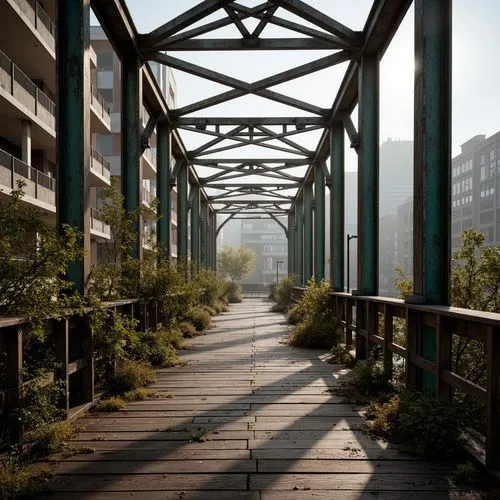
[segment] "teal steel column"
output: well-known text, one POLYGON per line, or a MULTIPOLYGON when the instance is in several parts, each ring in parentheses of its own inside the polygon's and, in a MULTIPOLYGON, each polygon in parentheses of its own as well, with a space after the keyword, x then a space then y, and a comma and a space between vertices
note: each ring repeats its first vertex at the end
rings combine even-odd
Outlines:
POLYGON ((207 236, 208 244, 208 253, 207 251, 208 259, 208 267, 213 270, 217 269, 216 268, 216 254, 214 240, 215 242, 216 224, 216 216, 212 209, 211 210, 209 206, 208 211, 208 238, 207 236))
MULTIPOLYGON (((122 192, 124 196, 124 208, 128 213, 138 211, 141 205, 142 191, 142 179, 141 158, 142 154, 141 143, 142 124, 141 119, 142 95, 141 60, 134 50, 122 52, 121 58, 122 76, 121 80, 122 88, 121 135, 122 192)), ((137 218, 132 225, 131 229, 135 237, 130 249, 130 256, 137 259, 142 258, 142 245, 141 241, 142 225, 142 218, 139 213, 137 218)))
POLYGON ((449 305, 450 271, 450 180, 451 136, 451 0, 415 0, 415 48, 416 62, 415 85, 415 101, 414 186, 415 190, 414 203, 414 292, 424 303, 449 305))
POLYGON ((208 243, 208 202, 204 199, 201 204, 201 223, 200 246, 200 259, 202 267, 207 268, 208 266, 208 259, 207 255, 208 243))
POLYGON ((312 183, 306 182, 303 187, 303 207, 304 229, 303 240, 304 238, 304 255, 303 253, 304 265, 303 271, 304 281, 306 284, 313 276, 313 264, 314 260, 313 241, 313 190, 312 183))
POLYGON ((194 190, 191 208, 191 257, 197 267, 200 263, 200 193, 200 187, 197 183, 191 187, 194 190))
POLYGON ((90 0, 58 0, 57 5, 57 42, 56 47, 57 59, 57 158, 58 170, 57 223, 59 231, 63 232, 63 226, 68 225, 81 231, 83 239, 83 247, 87 251, 83 261, 71 263, 68 268, 67 279, 75 284, 75 288, 81 293, 85 292, 86 281, 90 268, 90 226, 89 191, 87 179, 89 173, 90 151, 90 62, 89 58, 90 36, 89 20, 90 0))
POLYGON ((305 283, 304 278, 304 234, 303 211, 303 200, 301 199, 296 201, 296 235, 297 239, 296 248, 296 266, 297 282, 300 286, 305 283))
POLYGON ((322 164, 316 163, 314 169, 314 194, 315 198, 314 217, 314 274, 317 283, 325 277, 325 176, 322 164))
POLYGON ((379 205, 378 201, 379 191, 379 64, 377 55, 366 55, 361 58, 359 69, 359 108, 358 112, 359 120, 358 130, 360 142, 358 162, 358 286, 357 293, 361 295, 378 295, 378 247, 379 205))
POLYGON ((295 232, 296 230, 295 211, 290 211, 288 218, 288 274, 295 274, 295 258, 296 236, 295 232))
POLYGON ((189 167, 187 162, 183 162, 179 170, 177 180, 177 206, 178 228, 178 258, 179 262, 186 264, 188 257, 188 173, 189 167))
POLYGON ((331 166, 332 184, 330 194, 330 221, 331 225, 330 238, 330 247, 331 251, 330 264, 330 273, 332 286, 335 291, 344 292, 344 268, 345 228, 345 177, 344 154, 344 128, 342 122, 338 122, 333 125, 330 133, 331 147, 331 166))
MULTIPOLYGON (((450 199, 451 129, 451 36, 452 31, 451 0, 415 0, 415 52, 416 70, 415 74, 414 151, 414 296, 407 300, 428 304, 450 305, 450 222, 451 218, 450 199)), ((436 362, 437 338, 435 329, 425 325, 420 320, 420 336, 418 340, 418 354, 432 362, 436 362)), ((421 384, 425 389, 434 390, 438 387, 435 375, 421 370, 421 384)))
POLYGON ((164 122, 160 122, 157 127, 157 194, 159 203, 158 208, 158 213, 159 219, 157 225, 157 241, 159 252, 159 257, 166 259, 170 259, 171 253, 171 239, 170 235, 171 223, 171 187, 170 183, 171 165, 171 134, 169 125, 164 122))

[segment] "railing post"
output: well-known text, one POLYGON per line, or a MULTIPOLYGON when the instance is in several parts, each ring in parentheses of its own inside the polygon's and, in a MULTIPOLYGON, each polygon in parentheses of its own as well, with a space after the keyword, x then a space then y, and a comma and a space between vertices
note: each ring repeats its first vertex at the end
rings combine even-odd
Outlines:
POLYGON ((356 359, 366 359, 368 354, 367 349, 367 339, 361 334, 360 330, 362 329, 368 332, 368 319, 367 302, 356 300, 356 336, 355 340, 356 344, 356 359))
POLYGON ((406 386, 413 389, 417 389, 419 382, 419 370, 412 360, 413 356, 418 353, 419 335, 419 326, 420 316, 418 312, 411 309, 406 309, 406 336, 407 340, 406 355, 406 386))
POLYGON ((59 403, 60 408, 64 411, 65 418, 68 418, 70 405, 69 398, 69 327, 69 322, 67 318, 59 321, 54 321, 55 351, 55 355, 58 366, 56 372, 56 377, 58 381, 62 381, 64 385, 64 394, 59 403))
POLYGON ((353 342, 352 332, 351 328, 353 321, 353 313, 352 309, 353 307, 350 299, 344 298, 346 311, 345 313, 346 327, 346 347, 351 347, 353 342))
POLYGON ((3 334, 6 336, 7 364, 7 377, 6 384, 7 388, 6 401, 6 410, 9 417, 9 434, 12 442, 19 442, 22 438, 23 430, 19 420, 9 415, 10 411, 19 408, 22 394, 22 380, 23 358, 23 327, 16 325, 5 329, 3 334))
POLYGON ((443 370, 450 370, 452 362, 452 334, 447 325, 446 318, 437 314, 436 317, 437 353, 436 358, 436 396, 449 402, 452 400, 452 389, 450 385, 445 383, 441 378, 443 370))
POLYGON ((393 319, 394 309, 391 305, 385 304, 384 307, 384 350, 383 355, 384 371, 386 375, 390 379, 392 379, 393 373, 393 355, 392 351, 390 347, 393 342, 393 319))
POLYGON ((487 329, 487 392, 486 417, 486 466, 491 470, 500 470, 500 328, 489 326, 487 329))

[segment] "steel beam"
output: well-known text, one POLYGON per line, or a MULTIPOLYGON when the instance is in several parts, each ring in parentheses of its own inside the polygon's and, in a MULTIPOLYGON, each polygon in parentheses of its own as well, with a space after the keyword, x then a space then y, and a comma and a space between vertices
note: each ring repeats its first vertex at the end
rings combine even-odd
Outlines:
POLYGON ((208 219, 208 202, 202 199, 201 204, 200 230, 200 261, 203 268, 208 268, 208 232, 209 228, 208 219))
MULTIPOLYGON (((450 231, 451 211, 450 207, 451 151, 451 32, 451 0, 415 0, 415 102, 414 195, 414 295, 406 300, 429 304, 450 305, 450 231)), ((430 362, 436 362, 437 348, 437 330, 421 323, 418 345, 418 354, 430 362)), ((435 375, 420 369, 420 382, 426 390, 435 390, 441 398, 451 397, 451 388, 442 386, 435 375)))
POLYGON ((288 212, 288 236, 287 240, 288 246, 288 274, 295 274, 296 270, 295 252, 296 248, 296 223, 295 212, 288 212))
POLYGON ((200 254, 200 186, 195 183, 192 187, 193 192, 193 196, 191 204, 191 257, 194 262, 196 266, 199 266, 200 254))
POLYGON ((331 143, 331 172, 332 180, 330 202, 330 278, 332 285, 334 291, 344 292, 344 259, 345 237, 345 186, 344 143, 344 128, 342 122, 338 122, 333 125, 330 133, 331 143))
POLYGON ((360 141, 358 161, 358 286, 357 293, 363 295, 377 295, 378 291, 379 217, 378 218, 379 208, 378 198, 379 192, 379 63, 377 55, 366 55, 361 59, 359 71, 359 121, 358 130, 360 141))
POLYGON ((178 221, 177 228, 178 240, 177 238, 178 252, 178 260, 186 265, 188 257, 188 166, 187 162, 183 162, 180 168, 177 178, 177 219, 178 221))
POLYGON ((142 179, 141 158, 142 154, 141 141, 142 131, 141 127, 142 121, 141 117, 142 95, 141 61, 135 52, 127 52, 122 55, 121 63, 122 69, 122 101, 121 124, 121 137, 122 141, 121 154, 122 178, 122 192, 124 196, 124 208, 129 213, 137 213, 137 217, 131 226, 131 230, 134 234, 134 240, 129 251, 132 258, 142 259, 142 245, 141 241, 142 225, 142 218, 140 212, 142 193, 142 179))
POLYGON ((296 220, 296 263, 295 267, 297 278, 297 284, 301 285, 305 283, 304 278, 304 233, 303 200, 297 200, 295 208, 296 220))
POLYGON ((63 232, 66 224, 81 232, 83 239, 83 247, 86 253, 82 261, 70 263, 67 273, 67 279, 74 283, 76 289, 81 293, 86 292, 86 283, 90 267, 90 219, 88 174, 90 167, 90 63, 89 55, 90 43, 89 15, 90 11, 90 0, 58 0, 57 5, 58 10, 57 23, 57 119, 56 123, 57 133, 58 194, 57 199, 57 223, 59 232, 63 232))
POLYGON ((312 183, 306 183, 303 188, 304 218, 304 282, 306 283, 313 277, 314 261, 314 234, 313 227, 314 213, 313 209, 314 203, 313 187, 312 183))
POLYGON ((195 126, 200 127, 222 125, 233 126, 244 125, 248 126, 265 125, 269 126, 278 125, 304 126, 313 125, 324 125, 328 122, 323 118, 314 116, 294 117, 286 117, 281 117, 180 117, 175 120, 175 125, 195 126))
POLYGON ((157 241, 160 257, 165 259, 169 259, 171 255, 170 227, 171 223, 171 186, 170 182, 171 166, 171 132, 168 123, 161 122, 157 128, 157 194, 159 203, 158 208, 158 213, 159 219, 157 225, 157 241))
POLYGON ((322 165, 317 163, 315 166, 314 193, 314 199, 315 203, 314 210, 314 273, 316 282, 320 282, 325 276, 325 177, 323 167, 322 165))

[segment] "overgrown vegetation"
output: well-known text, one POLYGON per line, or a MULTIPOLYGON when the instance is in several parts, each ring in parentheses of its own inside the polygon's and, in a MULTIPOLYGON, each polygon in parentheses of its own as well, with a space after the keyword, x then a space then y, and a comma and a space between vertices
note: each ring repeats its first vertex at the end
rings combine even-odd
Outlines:
POLYGON ((245 246, 241 246, 240 248, 236 248, 226 245, 217 253, 217 267, 218 271, 222 277, 229 277, 232 283, 238 283, 252 272, 254 268, 256 255, 253 250, 245 246))
POLYGON ((294 274, 290 274, 273 287, 270 292, 270 296, 276 303, 272 306, 271 310, 274 312, 279 312, 286 313, 292 304, 292 299, 293 289, 297 284, 296 277, 294 274))
POLYGON ((226 290, 227 298, 229 303, 241 303, 243 299, 243 295, 241 285, 237 283, 231 282, 227 282, 226 285, 226 290))
POLYGON ((385 402, 373 402, 369 405, 367 415, 370 432, 373 436, 393 441, 400 444, 401 449, 416 455, 428 458, 457 459, 462 453, 462 440, 461 436, 464 429, 463 413, 458 407, 437 399, 432 395, 405 389, 385 402))
POLYGON ((289 323, 296 325, 290 339, 290 344, 300 347, 324 349, 329 349, 340 343, 342 335, 340 330, 334 323, 332 319, 333 315, 329 285, 323 280, 317 284, 313 277, 309 282, 305 291, 299 302, 290 308, 288 318, 289 323))

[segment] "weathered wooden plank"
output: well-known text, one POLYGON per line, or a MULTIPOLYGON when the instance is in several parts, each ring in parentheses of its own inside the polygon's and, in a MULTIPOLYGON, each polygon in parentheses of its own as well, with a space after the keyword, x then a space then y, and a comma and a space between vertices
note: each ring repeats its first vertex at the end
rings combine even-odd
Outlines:
MULTIPOLYGON (((339 490, 335 491, 329 490, 321 490, 315 489, 311 496, 316 500, 371 500, 375 499, 392 500, 421 500, 425 497, 425 500, 477 500, 483 497, 479 493, 461 492, 457 491, 453 492, 441 491, 426 491, 424 496, 421 491, 416 492, 408 491, 387 491, 381 492, 376 490, 366 491, 357 491, 339 490)), ((302 500, 307 497, 307 492, 303 491, 262 491, 261 496, 261 500, 302 500)))
POLYGON ((56 492, 79 492, 112 491, 131 492, 148 490, 149 491, 186 490, 196 491, 203 490, 247 490, 247 474, 191 474, 187 475, 179 474, 134 474, 132 475, 100 475, 96 476, 76 475, 58 475, 50 482, 50 490, 56 492))
POLYGON ((381 443, 369 440, 361 444, 351 441, 345 440, 341 438, 337 439, 302 439, 298 440, 288 439, 254 439, 248 441, 248 449, 296 449, 331 448, 343 449, 354 452, 365 450, 382 450, 389 446, 385 443, 381 443))
POLYGON ((441 475, 403 474, 358 474, 257 474, 250 474, 250 490, 292 490, 296 489, 306 491, 319 489, 324 490, 365 490, 380 491, 389 490, 410 491, 414 490, 427 491, 448 491, 450 487, 449 480, 441 475))
POLYGON ((165 441, 129 441, 123 440, 119 441, 102 439, 92 440, 86 440, 78 438, 72 442, 76 447, 80 446, 89 447, 99 451, 106 450, 135 450, 139 451, 152 450, 163 450, 167 451, 172 450, 225 450, 244 450, 248 449, 248 440, 217 440, 201 442, 165 441))
POLYGON ((256 460, 219 460, 210 458, 203 460, 173 460, 163 461, 157 460, 139 461, 135 460, 121 461, 93 461, 85 463, 79 462, 71 462, 67 461, 58 463, 56 470, 58 474, 81 475, 106 475, 110 474, 117 475, 142 474, 188 474, 195 473, 199 474, 216 473, 243 473, 256 472, 256 460))
MULTIPOLYGON (((217 490, 195 491, 186 491, 185 489, 176 491, 155 491, 135 492, 130 494, 135 499, 158 500, 256 500, 260 500, 260 493, 248 491, 225 491, 217 490)), ((92 492, 90 497, 94 500, 104 500, 117 499, 122 500, 125 496, 123 492, 92 492)), ((54 493, 50 495, 49 499, 60 500, 82 500, 82 493, 75 493, 66 492, 64 493, 54 493)))
POLYGON ((328 460, 340 460, 344 459, 357 460, 407 460, 416 461, 415 457, 403 454, 398 450, 394 448, 378 449, 353 448, 349 446, 339 447, 331 447, 325 444, 325 448, 257 448, 251 450, 251 458, 260 460, 264 459, 277 460, 286 459, 303 460, 307 459, 328 460))
POLYGON ((106 419, 107 421, 83 422, 86 433, 95 432, 160 432, 158 431, 173 433, 195 433, 200 429, 205 429, 209 431, 245 431, 249 430, 248 423, 240 422, 218 423, 192 424, 194 423, 176 424, 170 424, 162 419, 106 419), (148 420, 148 422, 143 422, 143 420, 148 420))
MULTIPOLYGON (((85 432, 80 433, 79 438, 83 440, 92 441, 98 439, 110 441, 116 440, 121 441, 186 441, 194 439, 199 433, 195 428, 191 431, 185 432, 168 431, 152 432, 140 432, 136 431, 116 432, 105 431, 97 432, 85 432)), ((254 439, 254 431, 220 431, 210 432, 206 439, 211 441, 220 440, 237 440, 254 439)))

